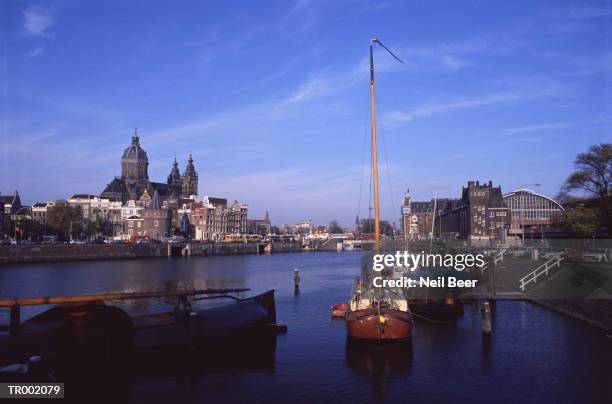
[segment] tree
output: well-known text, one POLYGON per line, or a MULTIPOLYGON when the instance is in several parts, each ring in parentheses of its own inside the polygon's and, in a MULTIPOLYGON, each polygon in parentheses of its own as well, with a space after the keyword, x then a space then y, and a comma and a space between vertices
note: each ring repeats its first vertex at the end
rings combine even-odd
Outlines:
POLYGON ((591 207, 581 206, 570 206, 572 207, 567 207, 564 213, 556 215, 553 219, 553 221, 567 231, 585 236, 592 236, 596 231, 600 225, 599 215, 597 209, 591 207))
MULTIPOLYGON (((361 219, 361 232, 364 234, 373 234, 375 231, 374 219, 361 219)), ((382 220, 380 223, 380 227, 381 235, 392 236, 394 233, 392 225, 386 220, 382 220)))
MULTIPOLYGON (((574 162, 575 166, 575 170, 566 180, 562 188, 562 194, 568 195, 575 191, 580 190, 585 191, 591 198, 596 200, 597 215, 604 231, 608 232, 612 231, 612 144, 608 143, 594 145, 590 147, 588 152, 578 154, 574 162)), ((582 214, 576 215, 576 219, 586 219, 583 211, 582 214)))
POLYGON ((330 222, 328 227, 327 229, 328 233, 335 234, 343 233, 345 231, 344 230, 338 223, 335 219, 330 222))
POLYGON ((69 205, 65 203, 59 203, 49 208, 47 214, 47 228, 49 233, 57 235, 60 240, 67 241, 70 237, 70 233, 69 235, 72 223, 72 234, 78 234, 81 230, 80 222, 81 222, 79 217, 69 205))

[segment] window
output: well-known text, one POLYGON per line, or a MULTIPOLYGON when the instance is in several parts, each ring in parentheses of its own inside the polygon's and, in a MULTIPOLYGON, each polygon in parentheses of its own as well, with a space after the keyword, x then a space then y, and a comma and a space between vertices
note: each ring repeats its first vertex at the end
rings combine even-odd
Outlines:
MULTIPOLYGON (((129 227, 133 227, 133 221, 129 221, 128 223, 129 227)), ((131 230, 130 231, 131 233, 131 230)))
POLYGON ((154 227, 158 227, 159 226, 159 222, 160 221, 156 220, 154 222, 154 227))
POLYGON ((138 221, 140 222, 137 222, 137 226, 138 228, 142 227, 142 222, 138 221))

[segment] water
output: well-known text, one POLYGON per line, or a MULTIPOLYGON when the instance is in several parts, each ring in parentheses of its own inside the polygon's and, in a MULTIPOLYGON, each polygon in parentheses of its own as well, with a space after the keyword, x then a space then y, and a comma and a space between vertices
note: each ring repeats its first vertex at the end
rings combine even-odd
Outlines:
MULTIPOLYGON (((155 403, 168 402, 311 402, 316 401, 387 402, 612 402, 612 340, 605 338, 602 332, 581 322, 525 302, 515 301, 499 301, 493 319, 493 336, 489 339, 482 337, 480 311, 467 305, 465 314, 455 326, 449 326, 420 322, 415 323, 412 345, 396 347, 362 346, 347 343, 344 322, 330 319, 330 306, 347 300, 353 278, 359 274, 359 254, 348 253, 303 253, 83 262, 21 264, 0 266, 0 298, 95 293, 114 291, 149 291, 213 287, 250 287, 254 293, 276 288, 278 321, 288 325, 288 334, 277 336, 276 347, 232 360, 231 367, 211 363, 195 375, 169 371, 136 379, 131 387, 131 402, 155 403), (299 268, 302 281, 297 296, 293 290, 293 268, 299 268)), ((156 300, 131 302, 125 308, 134 312, 150 310, 150 305, 160 307, 171 302, 156 300)), ((0 311, 0 324, 8 321, 7 313, 0 311)), ((30 308, 24 316, 33 315, 36 311, 30 308)))

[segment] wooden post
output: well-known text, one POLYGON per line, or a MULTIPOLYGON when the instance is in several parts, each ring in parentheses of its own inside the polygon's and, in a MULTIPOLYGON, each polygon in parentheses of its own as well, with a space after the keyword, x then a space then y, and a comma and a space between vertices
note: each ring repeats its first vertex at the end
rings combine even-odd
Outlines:
POLYGON ((195 312, 189 312, 188 328, 189 348, 193 350, 197 349, 198 329, 198 314, 195 312))
POLYGON ((483 318, 482 327, 482 333, 485 335, 490 335, 492 331, 491 316, 491 309, 490 304, 487 300, 483 303, 482 312, 482 320, 483 318))
POLYGON ((299 284, 300 280, 299 271, 296 267, 294 270, 294 290, 295 292, 299 291, 299 284))
POLYGON ((15 337, 19 336, 21 330, 20 319, 20 304, 16 304, 10 307, 10 329, 9 334, 11 337, 15 337))

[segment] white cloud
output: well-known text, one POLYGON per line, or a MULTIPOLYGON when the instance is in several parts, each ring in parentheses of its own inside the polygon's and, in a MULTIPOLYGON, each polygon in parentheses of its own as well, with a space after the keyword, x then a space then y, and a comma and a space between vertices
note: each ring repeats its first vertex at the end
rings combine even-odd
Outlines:
POLYGON ((401 126, 417 119, 464 109, 483 107, 506 105, 513 105, 519 102, 528 102, 545 97, 559 94, 559 88, 554 83, 548 86, 540 88, 521 88, 496 92, 472 97, 473 98, 460 98, 443 102, 429 103, 424 104, 405 111, 392 111, 383 115, 382 122, 386 125, 393 127, 401 126))
POLYGON ((23 11, 24 17, 24 29, 27 34, 32 35, 38 36, 42 36, 46 35, 46 31, 53 25, 53 20, 52 16, 49 12, 37 7, 29 7, 23 11))
POLYGON ((540 131, 545 130, 560 129, 564 129, 570 127, 572 123, 566 122, 555 122, 553 123, 546 123, 526 126, 511 128, 505 130, 504 132, 510 134, 519 133, 540 131))

